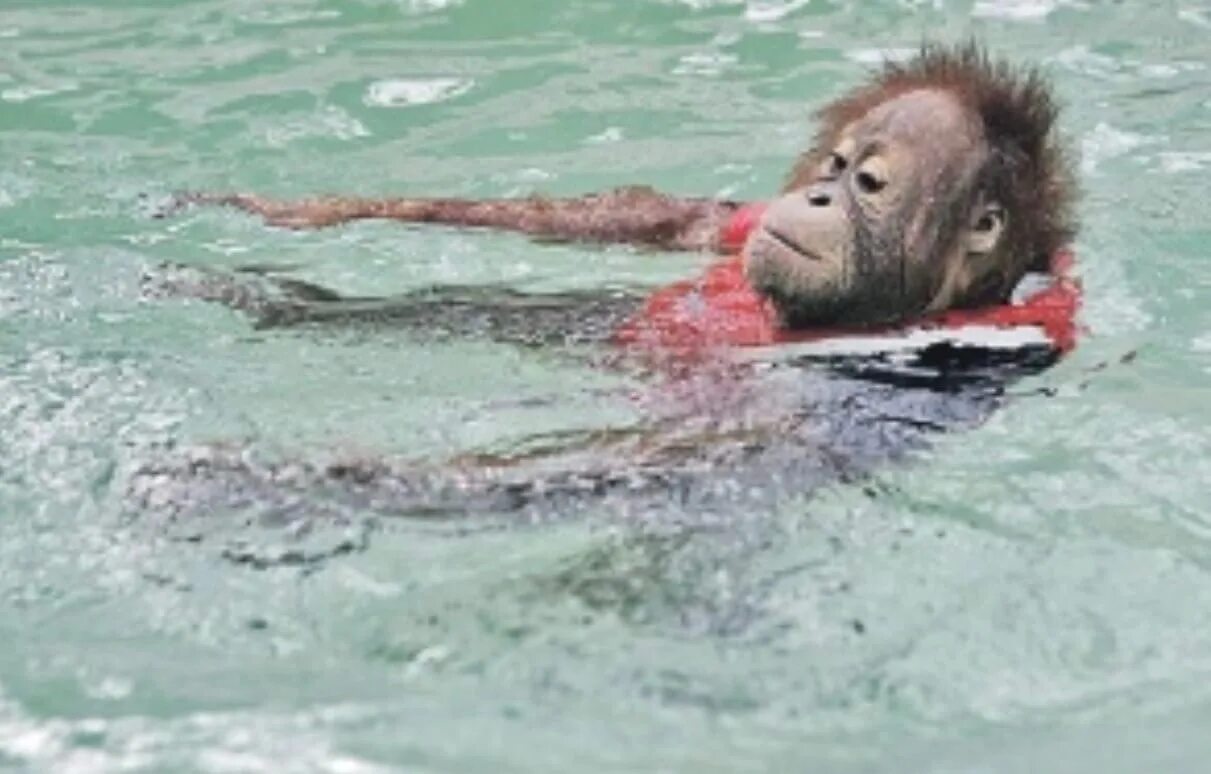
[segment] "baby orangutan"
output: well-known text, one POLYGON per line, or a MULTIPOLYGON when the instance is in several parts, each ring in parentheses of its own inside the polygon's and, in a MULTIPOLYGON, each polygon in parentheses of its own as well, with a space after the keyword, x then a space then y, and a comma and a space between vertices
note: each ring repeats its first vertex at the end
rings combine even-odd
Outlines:
MULTIPOLYGON (((797 160, 780 195, 770 203, 743 245, 743 285, 784 329, 899 324, 938 312, 1004 303, 1027 271, 1046 271, 1054 254, 1073 236, 1070 173, 1055 131, 1057 108, 1041 77, 994 61, 974 45, 955 49, 928 46, 908 62, 887 64, 870 82, 822 108, 814 145, 797 160)), ((336 481, 357 503, 403 512, 465 511, 476 501, 488 508, 515 508, 617 489, 685 492, 718 479, 710 471, 750 471, 756 492, 768 481, 833 481, 920 447, 923 434, 979 422, 996 404, 1007 380, 1054 361, 1052 353, 979 378, 976 390, 934 389, 916 382, 873 379, 857 370, 765 372, 760 383, 729 391, 743 399, 711 401, 688 417, 658 417, 625 434, 597 433, 578 446, 560 438, 534 453, 431 465, 379 462, 251 467, 240 453, 213 447, 185 463, 144 467, 137 487, 144 502, 168 504, 220 496, 230 503, 273 499, 285 488, 313 490, 336 481), (203 492, 178 486, 208 476, 220 482, 203 492)), ((272 225, 309 229, 369 218, 515 230, 544 240, 624 243, 669 250, 728 251, 723 228, 742 209, 738 202, 668 196, 634 186, 572 199, 322 198, 283 203, 248 194, 190 194, 181 202, 229 205, 260 216, 272 225)), ((275 297, 229 276, 211 275, 197 282, 168 280, 169 290, 206 297, 252 314, 264 325, 384 316, 421 330, 471 331, 521 343, 604 340, 643 300, 606 292, 537 296, 483 288, 433 289, 386 299, 348 299, 326 289, 287 279, 275 279, 275 297)))
MULTIPOLYGON (((927 313, 1002 303, 1029 269, 1045 270, 1052 254, 1072 237, 1070 174, 1054 129, 1058 110, 1044 81, 1033 71, 1020 72, 992 60, 976 46, 955 49, 928 47, 907 63, 886 65, 869 83, 822 108, 816 141, 794 166, 781 196, 772 202, 745 247, 746 275, 754 288, 774 302, 786 327, 900 323, 927 313)), ((542 239, 626 243, 671 250, 721 251, 720 228, 740 205, 707 198, 673 198, 641 186, 569 199, 532 198, 491 200, 322 198, 282 203, 249 194, 190 194, 183 202, 226 204, 262 216, 269 224, 294 228, 324 227, 358 219, 375 218, 516 230, 542 239)))

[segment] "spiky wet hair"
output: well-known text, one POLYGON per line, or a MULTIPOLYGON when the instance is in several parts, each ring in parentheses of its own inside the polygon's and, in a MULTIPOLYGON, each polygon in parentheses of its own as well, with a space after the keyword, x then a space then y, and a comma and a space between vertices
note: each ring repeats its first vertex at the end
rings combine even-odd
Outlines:
POLYGON ((810 182, 826 156, 835 148, 842 130, 880 104, 908 92, 926 88, 950 91, 978 120, 991 153, 978 178, 977 189, 999 202, 1009 215, 1006 234, 1011 274, 1018 275, 1027 270, 1045 270, 1050 257, 1073 238, 1076 228, 1073 212, 1075 189, 1071 167, 1056 128, 1059 109, 1048 83, 1036 68, 1017 67, 991 57, 980 45, 970 43, 955 47, 927 43, 908 61, 886 63, 867 85, 828 104, 816 114, 821 124, 811 148, 798 159, 784 187, 789 190, 810 182))

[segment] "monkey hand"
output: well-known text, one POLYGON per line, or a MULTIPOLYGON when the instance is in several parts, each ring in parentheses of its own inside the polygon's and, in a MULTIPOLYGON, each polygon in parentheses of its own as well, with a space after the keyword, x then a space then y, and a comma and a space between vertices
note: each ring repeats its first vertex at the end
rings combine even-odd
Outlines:
POLYGON ((260 217, 269 225, 283 228, 298 229, 323 228, 367 216, 361 200, 340 198, 320 198, 291 201, 278 201, 251 194, 217 194, 198 192, 184 192, 174 195, 171 205, 161 211, 161 216, 175 213, 189 206, 198 205, 229 206, 260 217))

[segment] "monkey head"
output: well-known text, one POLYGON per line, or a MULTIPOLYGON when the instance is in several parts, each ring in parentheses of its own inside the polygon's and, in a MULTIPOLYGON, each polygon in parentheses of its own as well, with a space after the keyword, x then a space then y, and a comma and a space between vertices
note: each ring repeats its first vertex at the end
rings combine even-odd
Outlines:
POLYGON ((787 326, 894 323, 934 311, 1003 302, 1027 270, 1045 268, 1051 253, 1072 238, 1070 174, 1053 130, 1057 110, 1043 81, 1033 71, 1022 74, 990 60, 977 47, 955 49, 927 48, 907 65, 890 64, 872 84, 833 103, 821 111, 822 125, 813 148, 799 159, 781 196, 772 203, 746 245, 746 273, 753 287, 771 299, 787 326))

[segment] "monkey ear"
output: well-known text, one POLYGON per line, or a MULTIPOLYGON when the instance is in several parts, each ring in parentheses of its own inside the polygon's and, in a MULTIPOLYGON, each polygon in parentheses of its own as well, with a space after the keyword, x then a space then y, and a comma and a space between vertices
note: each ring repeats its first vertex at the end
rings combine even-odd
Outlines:
POLYGON ((1007 217, 1004 208, 994 202, 983 202, 975 208, 968 226, 966 237, 968 254, 985 255, 992 252, 997 246, 1006 226, 1007 217))

